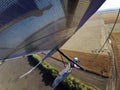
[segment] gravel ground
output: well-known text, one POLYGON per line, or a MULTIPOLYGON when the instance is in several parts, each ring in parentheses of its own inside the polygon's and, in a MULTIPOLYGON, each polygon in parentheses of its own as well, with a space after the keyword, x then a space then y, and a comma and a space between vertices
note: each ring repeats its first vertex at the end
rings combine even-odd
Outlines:
MULTIPOLYGON (((15 60, 16 59, 6 62, 4 62, 4 63, 0 65, 0 90, 66 90, 64 89, 60 86, 59 86, 55 89, 54 89, 50 86, 52 83, 53 82, 49 79, 49 75, 44 74, 44 71, 40 70, 38 69, 40 68, 35 69, 32 73, 21 79, 19 79, 19 77, 32 68, 35 64, 36 63, 34 63, 26 58, 27 57, 22 57, 24 58, 20 58, 15 60)), ((105 90, 108 79, 107 79, 94 75, 91 74, 86 72, 75 70, 73 70, 72 73, 72 75, 76 77, 77 78, 78 78, 82 81, 87 84, 92 85, 96 87, 102 89, 100 90, 105 90)), ((49 62, 49 63, 57 68, 59 69, 57 70, 62 70, 64 67, 63 63, 60 62, 51 58, 49 58, 45 61, 49 62)))
POLYGON ((32 67, 29 63, 27 59, 28 58, 23 57, 25 58, 21 58, 19 59, 13 60, 6 62, 1 65, 0 66, 0 90, 53 90, 53 87, 52 89, 49 82, 48 84, 45 80, 43 73, 41 73, 39 69, 35 69, 32 73, 25 77, 21 79, 19 79, 19 75, 20 76, 32 68, 32 67))

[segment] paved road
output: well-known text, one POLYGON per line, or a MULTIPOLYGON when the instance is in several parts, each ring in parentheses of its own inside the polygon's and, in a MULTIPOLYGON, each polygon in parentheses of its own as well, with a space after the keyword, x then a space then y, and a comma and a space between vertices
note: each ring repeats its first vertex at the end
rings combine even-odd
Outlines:
MULTIPOLYGON (((98 76, 94 74, 79 70, 73 69, 71 74, 75 77, 80 79, 81 81, 89 85, 91 85, 98 88, 98 89, 102 90, 106 90, 108 84, 110 80, 108 79, 110 78, 104 78, 100 76, 98 76)), ((56 61, 56 60, 52 58, 49 58, 45 61, 47 62, 51 64, 51 65, 55 67, 59 70, 63 70, 61 69, 65 68, 63 63, 59 61, 56 61)))
POLYGON ((108 52, 111 58, 112 64, 112 76, 109 84, 107 90, 116 90, 116 82, 117 76, 116 69, 115 58, 112 45, 111 39, 110 38, 107 44, 108 44, 108 47, 110 51, 108 52))

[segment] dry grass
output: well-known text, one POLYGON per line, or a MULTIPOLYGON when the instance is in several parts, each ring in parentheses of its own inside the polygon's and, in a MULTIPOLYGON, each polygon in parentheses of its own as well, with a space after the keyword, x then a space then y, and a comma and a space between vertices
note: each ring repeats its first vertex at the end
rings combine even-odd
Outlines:
MULTIPOLYGON (((112 69, 111 65, 111 61, 109 57, 110 56, 104 55, 99 55, 97 58, 93 59, 96 55, 94 54, 79 52, 67 50, 60 50, 62 51, 68 56, 72 58, 77 57, 81 60, 80 61, 79 65, 80 65, 84 68, 95 73, 105 76, 110 77, 111 75, 111 69, 112 69)), ((61 60, 61 57, 59 53, 57 51, 52 57, 56 58, 60 60, 61 60)), ((64 57, 64 61, 66 62, 67 61, 64 57)))
MULTIPOLYGON (((109 12, 102 13, 101 16, 103 17, 105 24, 110 24, 115 22, 116 17, 118 13, 118 11, 107 11, 109 12)), ((120 18, 118 18, 118 22, 120 22, 120 18)))
POLYGON ((117 72, 117 89, 115 90, 119 90, 120 88, 120 33, 113 33, 112 36, 113 47, 115 56, 115 60, 117 72))

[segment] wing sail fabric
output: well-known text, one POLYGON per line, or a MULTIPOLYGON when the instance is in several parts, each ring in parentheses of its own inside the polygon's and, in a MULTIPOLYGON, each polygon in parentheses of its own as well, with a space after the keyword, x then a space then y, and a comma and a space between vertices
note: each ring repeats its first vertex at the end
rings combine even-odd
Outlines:
POLYGON ((35 52, 42 52, 48 50, 50 50, 55 47, 63 45, 73 34, 75 31, 75 27, 76 29, 80 28, 79 22, 83 25, 92 14, 101 6, 104 1, 105 0, 0 0, 0 60, 12 58, 16 57, 21 56, 35 52), (93 5, 92 7, 92 3, 96 3, 93 5), (91 12, 92 10, 92 13, 88 13, 86 12, 91 12), (85 18, 87 14, 88 18, 85 18), (79 27, 77 28, 78 25, 79 25, 79 27))
POLYGON ((71 68, 70 64, 68 64, 65 69, 62 70, 58 76, 57 76, 52 85, 53 88, 57 87, 58 84, 71 73, 72 68, 71 68))

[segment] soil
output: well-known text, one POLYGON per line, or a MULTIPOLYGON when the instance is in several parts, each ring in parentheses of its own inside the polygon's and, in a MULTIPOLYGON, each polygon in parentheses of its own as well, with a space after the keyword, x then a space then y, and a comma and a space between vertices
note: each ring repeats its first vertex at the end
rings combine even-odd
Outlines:
MULTIPOLYGON (((74 57, 78 57, 80 61, 79 65, 85 69, 92 72, 96 73, 103 76, 110 77, 111 75, 112 68, 111 63, 110 56, 106 55, 98 55, 90 53, 86 53, 73 51, 65 50, 66 49, 62 50, 64 49, 60 50, 64 52, 64 54, 65 54, 71 58, 73 59, 74 57)), ((60 55, 57 51, 52 57, 53 57, 59 60, 62 60, 60 55)), ((66 62, 68 61, 64 58, 62 59, 66 62)))
POLYGON ((0 90, 66 90, 63 87, 59 86, 58 87, 54 89, 51 87, 52 81, 49 77, 49 75, 45 74, 45 73, 40 67, 35 69, 34 71, 23 78, 20 79, 19 77, 28 71, 36 65, 36 62, 28 59, 27 57, 23 57, 23 58, 16 59, 6 62, 4 62, 4 63, 0 65, 0 90))

